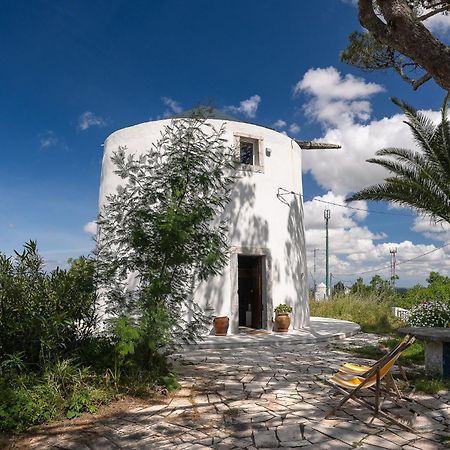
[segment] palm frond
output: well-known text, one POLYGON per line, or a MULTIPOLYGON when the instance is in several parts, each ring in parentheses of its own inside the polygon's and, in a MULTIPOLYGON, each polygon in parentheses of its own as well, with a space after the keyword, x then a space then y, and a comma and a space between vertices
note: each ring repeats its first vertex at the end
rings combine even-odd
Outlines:
POLYGON ((402 148, 385 148, 376 152, 376 157, 366 160, 387 169, 392 175, 386 178, 383 183, 365 188, 347 198, 347 202, 358 200, 391 201, 397 204, 410 207, 421 213, 430 215, 437 221, 450 221, 450 126, 447 115, 449 96, 447 96, 443 104, 441 123, 436 126, 430 119, 407 104, 397 99, 393 99, 394 103, 402 109, 408 119, 405 123, 409 126, 417 143, 422 151, 415 151, 402 148))
POLYGON ((430 144, 436 132, 436 126, 430 118, 423 113, 418 111, 411 106, 404 102, 393 97, 392 101, 401 108, 407 118, 405 122, 410 128, 413 134, 413 136, 419 147, 426 152, 431 151, 432 153, 432 148, 430 144))

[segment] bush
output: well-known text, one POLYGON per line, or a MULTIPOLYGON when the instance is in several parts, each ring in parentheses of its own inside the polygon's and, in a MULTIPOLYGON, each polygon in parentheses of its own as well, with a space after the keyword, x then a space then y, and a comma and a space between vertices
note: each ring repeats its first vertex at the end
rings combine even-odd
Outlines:
POLYGON ((312 300, 310 303, 310 312, 312 316, 328 317, 333 318, 352 321, 360 325, 363 332, 373 332, 382 334, 391 332, 403 324, 391 315, 391 310, 392 302, 374 293, 365 295, 361 294, 334 295, 328 299, 317 301, 312 300))
POLYGON ((95 326, 95 289, 93 280, 94 268, 94 261, 83 257, 70 261, 71 267, 67 270, 57 269, 49 273, 45 272, 43 260, 38 254, 36 242, 30 241, 24 245, 23 253, 16 252, 13 258, 0 253, 0 362, 3 355, 21 352, 25 362, 33 364, 56 359, 73 351, 81 346, 83 342, 91 336, 95 326))
POLYGON ((86 411, 94 413, 99 405, 105 403, 116 394, 106 385, 104 380, 89 369, 76 364, 74 360, 62 360, 45 366, 40 373, 26 372, 21 372, 14 368, 4 369, 5 363, 0 378, 0 424, 0 432, 11 431, 21 432, 25 430, 31 426, 46 422, 57 417, 65 416, 69 418, 75 417, 86 411))
POLYGON ((429 299, 438 300, 448 304, 450 304, 450 277, 441 275, 437 272, 430 272, 428 279, 427 277, 428 286, 426 287, 419 284, 407 290, 404 294, 400 295, 396 306, 403 307, 409 309, 414 306, 429 299))
POLYGON ((412 308, 408 319, 408 323, 410 326, 425 327, 446 327, 450 326, 450 309, 449 305, 440 301, 426 301, 417 305, 412 308))
POLYGON ((177 386, 176 378, 158 344, 165 343, 166 317, 159 311, 148 315, 135 324, 130 319, 120 318, 114 322, 109 334, 94 333, 96 325, 96 287, 94 281, 94 260, 82 257, 69 261, 71 267, 67 270, 57 269, 49 273, 45 272, 43 262, 37 251, 36 243, 31 241, 25 245, 22 253, 16 252, 13 258, 0 254, 0 432, 9 431, 21 432, 31 426, 62 417, 73 418, 84 412, 94 412, 100 404, 107 402, 122 392, 147 395, 154 390, 156 383, 166 386, 169 391, 177 386))

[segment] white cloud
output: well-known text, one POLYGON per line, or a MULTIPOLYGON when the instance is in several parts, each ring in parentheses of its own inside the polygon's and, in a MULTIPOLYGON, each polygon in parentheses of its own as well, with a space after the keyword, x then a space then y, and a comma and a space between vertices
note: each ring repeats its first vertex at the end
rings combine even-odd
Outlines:
POLYGON ((164 112, 164 117, 169 117, 173 115, 173 114, 177 114, 182 113, 183 109, 179 102, 169 97, 163 97, 161 98, 162 102, 169 108, 164 112))
POLYGON ((327 125, 333 125, 350 124, 357 120, 365 121, 370 118, 371 110, 371 105, 366 99, 375 94, 384 91, 383 87, 375 83, 368 83, 361 78, 348 74, 342 77, 335 67, 309 69, 300 81, 299 80, 294 89, 294 96, 303 93, 311 97, 309 101, 304 105, 304 110, 307 117, 312 120, 316 120, 327 125))
POLYGON ((54 131, 50 130, 47 131, 39 135, 39 140, 40 146, 42 149, 54 146, 58 144, 59 140, 54 131))
POLYGON ((281 119, 280 119, 273 123, 273 128, 278 129, 282 129, 286 127, 287 126, 287 122, 281 119))
POLYGON ((348 74, 342 77, 339 71, 334 67, 309 69, 301 80, 297 84, 294 89, 294 93, 306 92, 316 97, 335 99, 351 100, 368 97, 376 93, 382 92, 384 89, 382 86, 375 83, 367 83, 364 79, 348 74))
POLYGON ((293 122, 295 123, 291 123, 289 127, 289 132, 292 134, 296 134, 300 132, 300 127, 297 123, 293 122))
MULTIPOLYGON (((314 72, 310 70, 297 85, 296 92, 307 92, 311 97, 305 110, 313 120, 318 121, 324 128, 324 134, 318 140, 342 145, 341 150, 303 152, 303 169, 310 172, 316 180, 328 193, 314 199, 343 204, 347 195, 369 185, 382 182, 389 172, 377 165, 367 163, 366 159, 373 157, 377 150, 388 147, 401 147, 414 149, 415 145, 409 127, 404 124, 405 116, 398 114, 378 120, 370 119, 371 106, 366 97, 380 91, 383 87, 347 76, 343 77, 332 67, 314 72), (365 124, 359 122, 364 117, 369 121, 365 124), (313 73, 317 74, 317 79, 310 78, 313 73)), ((400 277, 400 286, 408 286, 425 280, 431 270, 450 274, 450 246, 440 250, 436 245, 416 244, 406 239, 395 242, 382 242, 388 237, 383 233, 374 233, 364 223, 368 212, 347 209, 314 201, 305 201, 304 207, 308 265, 310 271, 313 266, 313 248, 319 248, 316 261, 318 283, 324 279, 325 231, 323 212, 326 207, 332 212, 329 223, 330 261, 330 271, 335 274, 335 282, 339 280, 352 284, 360 272, 387 266, 383 271, 367 273, 364 278, 367 283, 373 275, 378 274, 385 278, 389 277, 390 248, 397 247, 397 258, 399 263, 431 251, 437 250, 418 259, 398 266, 397 272, 400 277)), ((450 226, 434 226, 425 218, 417 218, 411 229, 437 241, 450 241, 450 226)), ((440 113, 436 111, 423 111, 435 122, 439 121, 440 113)), ((358 202, 355 207, 366 209, 366 202, 358 202)), ((408 227, 406 218, 404 227, 408 227)))
POLYGON ((434 240, 441 241, 450 241, 450 224, 445 222, 437 223, 431 220, 429 216, 421 216, 415 218, 414 223, 411 229, 414 231, 421 233, 426 237, 434 240))
POLYGON ((90 111, 86 111, 80 115, 78 122, 78 126, 80 130, 84 131, 88 129, 93 126, 97 126, 102 127, 107 125, 107 121, 103 118, 97 115, 90 111))
MULTIPOLYGON (((365 124, 348 121, 332 126, 328 125, 323 136, 318 140, 342 145, 342 149, 316 152, 304 152, 303 171, 310 171, 318 183, 325 189, 331 189, 334 193, 344 194, 357 191, 364 187, 382 182, 388 173, 385 169, 378 165, 366 163, 367 159, 373 157, 377 150, 388 147, 398 147, 414 149, 416 146, 409 128, 404 122, 405 118, 403 114, 397 114, 391 117, 371 121, 365 124)), ((434 121, 439 121, 440 113, 435 111, 423 111, 434 121)))
POLYGON ((258 95, 254 95, 249 98, 240 102, 240 104, 238 107, 234 106, 227 106, 226 109, 231 111, 235 113, 239 113, 244 115, 250 118, 255 118, 259 105, 261 101, 261 97, 258 95))
MULTIPOLYGON (((438 249, 436 245, 422 244, 415 244, 408 240, 397 242, 376 242, 387 239, 385 233, 374 233, 361 223, 367 213, 363 211, 356 211, 325 204, 311 200, 304 203, 305 231, 306 235, 308 267, 311 273, 314 265, 314 248, 319 249, 316 253, 316 274, 317 282, 323 281, 325 274, 325 224, 323 213, 325 208, 330 209, 329 232, 330 272, 334 274, 334 283, 341 280, 348 284, 352 284, 360 273, 375 269, 384 268, 383 270, 360 275, 368 282, 374 274, 378 274, 387 280, 390 275, 390 248, 397 248, 397 258, 398 262, 406 261, 431 251, 433 252, 413 261, 398 265, 397 272, 400 277, 399 285, 406 286, 416 284, 419 280, 423 283, 430 271, 438 271, 444 274, 450 274, 450 248, 438 249)), ((329 193, 314 199, 342 204, 344 200, 343 196, 329 193)), ((365 202, 356 202, 351 206, 366 208, 365 202)), ((425 222, 421 223, 416 231, 429 228, 425 222)))
POLYGON ((87 233, 92 235, 96 235, 97 231, 97 222, 95 221, 90 221, 84 225, 83 230, 87 233))
POLYGON ((448 35, 450 30, 450 15, 438 14, 431 17, 422 23, 431 31, 439 35, 444 36, 448 35))

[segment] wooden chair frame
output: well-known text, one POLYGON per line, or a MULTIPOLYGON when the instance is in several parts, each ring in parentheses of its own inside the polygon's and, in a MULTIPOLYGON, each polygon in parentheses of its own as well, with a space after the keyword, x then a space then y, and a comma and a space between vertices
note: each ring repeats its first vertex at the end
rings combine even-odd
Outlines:
MULTIPOLYGON (((379 415, 389 420, 404 429, 413 432, 412 428, 399 421, 390 414, 381 410, 382 403, 380 399, 382 393, 385 398, 389 397, 399 406, 404 407, 398 400, 391 396, 389 391, 382 388, 381 384, 382 378, 386 377, 393 384, 395 392, 399 399, 405 399, 410 400, 401 395, 396 385, 391 373, 392 368, 402 352, 412 344, 416 340, 413 336, 407 335, 391 352, 381 358, 365 372, 357 374, 353 372, 353 376, 363 379, 361 383, 353 389, 350 388, 346 389, 339 385, 328 380, 323 380, 345 396, 326 414, 325 419, 335 414, 348 400, 352 400, 374 411, 374 418, 379 415), (370 390, 374 393, 375 403, 373 404, 358 396, 361 390, 366 388, 370 390), (393 364, 383 375, 381 372, 388 364, 393 364)), ((352 375, 351 371, 346 371, 346 375, 352 375)))

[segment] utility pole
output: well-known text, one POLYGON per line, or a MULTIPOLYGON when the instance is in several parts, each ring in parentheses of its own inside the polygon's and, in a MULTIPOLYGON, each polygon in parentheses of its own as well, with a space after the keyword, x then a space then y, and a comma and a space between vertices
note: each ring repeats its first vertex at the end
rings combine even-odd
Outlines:
POLYGON ((330 271, 330 292, 333 293, 333 275, 330 271))
POLYGON ((329 239, 328 228, 328 224, 331 214, 329 209, 325 209, 324 212, 324 216, 326 228, 326 296, 328 297, 330 293, 329 278, 329 247, 328 243, 329 239))
POLYGON ((391 258, 390 262, 391 274, 391 286, 395 288, 396 274, 396 258, 397 248, 391 248, 390 251, 391 258))
POLYGON ((319 248, 314 248, 313 252, 314 254, 314 261, 313 272, 314 290, 314 294, 316 294, 317 285, 316 278, 316 255, 319 248))

